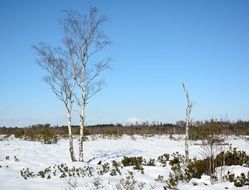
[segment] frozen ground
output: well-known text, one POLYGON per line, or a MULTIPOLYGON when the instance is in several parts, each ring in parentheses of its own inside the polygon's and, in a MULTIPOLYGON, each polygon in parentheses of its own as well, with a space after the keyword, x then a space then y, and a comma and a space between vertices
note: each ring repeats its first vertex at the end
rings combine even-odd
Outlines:
MULTIPOLYGON (((36 178, 25 180, 20 176, 20 170, 24 168, 28 168, 32 171, 37 172, 44 169, 49 166, 57 164, 65 163, 71 166, 75 166, 79 167, 89 165, 96 168, 99 161, 103 163, 113 160, 120 161, 125 156, 142 156, 147 159, 152 158, 156 158, 165 153, 171 154, 177 151, 184 155, 184 141, 182 136, 175 136, 175 140, 171 139, 167 136, 156 136, 148 137, 136 136, 131 138, 130 136, 124 136, 118 139, 102 138, 96 138, 89 137, 90 140, 86 141, 84 145, 85 153, 85 163, 71 163, 68 151, 68 141, 64 139, 60 140, 57 144, 46 145, 39 142, 27 141, 22 140, 11 137, 6 140, 0 140, 0 190, 31 190, 35 189, 52 190, 66 190, 69 179, 62 179, 58 177, 54 177, 47 179, 36 178), (18 157, 18 162, 14 159, 18 157)), ((170 167, 156 166, 144 166, 144 174, 137 172, 130 167, 126 167, 122 169, 122 175, 113 177, 108 174, 99 177, 103 185, 102 189, 116 189, 116 183, 127 174, 128 170, 132 170, 137 181, 146 183, 143 189, 163 189, 163 184, 154 180, 160 175, 167 177, 170 171, 170 167)), ((193 189, 225 189, 226 186, 229 189, 247 189, 249 187, 235 188, 233 184, 228 182, 211 185, 201 185, 204 183, 209 184, 209 178, 204 176, 200 180, 194 179, 198 182, 199 186, 193 186, 192 181, 187 184, 181 184, 177 187, 182 190, 193 189)), ((229 137, 228 142, 232 147, 236 147, 249 153, 249 142, 240 138, 229 137)), ((77 178, 78 189, 94 189, 93 182, 95 177, 86 177, 82 178, 77 178)), ((190 156, 198 158, 203 156, 202 149, 199 141, 191 142, 190 151, 190 156)), ((249 171, 249 168, 236 166, 232 167, 227 167, 226 170, 231 170, 238 174, 242 172, 249 171)))

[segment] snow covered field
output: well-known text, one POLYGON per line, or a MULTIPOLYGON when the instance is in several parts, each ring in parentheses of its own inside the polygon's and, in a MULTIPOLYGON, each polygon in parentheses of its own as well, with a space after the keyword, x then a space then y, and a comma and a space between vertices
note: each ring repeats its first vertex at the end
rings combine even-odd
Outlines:
MULTIPOLYGON (((85 163, 71 163, 68 148, 68 141, 65 139, 59 140, 57 144, 43 144, 39 142, 27 141, 22 140, 11 137, 0 141, 0 190, 32 190, 36 189, 61 190, 73 188, 68 186, 69 181, 76 181, 72 178, 60 178, 56 176, 50 179, 34 178, 30 178, 26 180, 20 175, 20 171, 24 168, 28 168, 32 171, 37 172, 46 168, 58 164, 65 163, 69 166, 81 167, 90 165, 94 168, 100 167, 98 164, 101 160, 101 163, 111 162, 112 160, 121 161, 124 156, 141 156, 146 159, 152 158, 156 159, 161 155, 165 153, 171 154, 177 151, 184 155, 184 143, 183 136, 174 136, 176 139, 169 139, 169 136, 153 136, 149 137, 137 136, 124 136, 118 139, 102 138, 97 138, 89 137, 89 140, 85 142, 84 146, 85 154, 85 163)), ((170 171, 170 166, 163 167, 156 164, 156 166, 144 166, 144 174, 129 167, 124 167, 121 172, 121 175, 111 176, 107 173, 100 176, 94 173, 93 177, 77 177, 77 189, 97 189, 93 182, 100 181, 102 185, 99 189, 117 189, 117 183, 127 175, 128 171, 134 172, 135 180, 141 184, 134 189, 163 189, 164 184, 154 180, 160 175, 166 178, 170 171)), ((210 185, 204 185, 202 181, 209 184, 209 178, 203 176, 202 179, 193 179, 187 184, 180 184, 177 188, 182 189, 225 189, 226 186, 229 189, 248 189, 248 187, 237 188, 231 183, 227 182, 210 185), (194 180, 196 180, 200 185, 192 186, 194 180)), ((230 137, 227 142, 240 150, 244 150, 249 154, 249 142, 240 138, 230 137)), ((203 149, 198 141, 192 141, 190 147, 190 156, 193 158, 201 158, 203 149)), ((231 166, 224 169, 237 173, 248 172, 249 168, 237 166, 231 166)))

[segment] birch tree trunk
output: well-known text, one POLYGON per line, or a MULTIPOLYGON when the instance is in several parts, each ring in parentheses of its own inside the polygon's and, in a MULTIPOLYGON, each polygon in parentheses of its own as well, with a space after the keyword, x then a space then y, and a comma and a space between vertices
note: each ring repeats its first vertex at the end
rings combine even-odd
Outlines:
POLYGON ((187 102, 186 113, 186 120, 185 135, 185 157, 187 164, 189 161, 189 129, 190 119, 192 108, 192 103, 190 101, 189 94, 187 88, 186 88, 184 83, 182 82, 183 87, 185 94, 187 102))
POLYGON ((80 131, 79 146, 79 161, 82 161, 80 162, 84 161, 84 154, 83 149, 84 151, 83 145, 84 137, 84 133, 85 117, 85 108, 86 104, 84 102, 81 108, 80 119, 80 131))
POLYGON ((185 139, 185 156, 187 163, 189 160, 189 117, 187 114, 186 119, 186 124, 185 139))
POLYGON ((71 159, 74 163, 76 160, 76 158, 74 152, 73 139, 71 125, 72 116, 71 111, 68 111, 68 127, 69 143, 69 150, 71 158, 71 159))

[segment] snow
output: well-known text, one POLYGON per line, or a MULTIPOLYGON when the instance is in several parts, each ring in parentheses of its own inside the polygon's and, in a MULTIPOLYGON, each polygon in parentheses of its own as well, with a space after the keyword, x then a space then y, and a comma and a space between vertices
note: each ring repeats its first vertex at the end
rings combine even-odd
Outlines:
MULTIPOLYGON (((176 139, 171 139, 166 135, 157 135, 149 137, 139 136, 124 136, 120 138, 89 137, 89 140, 84 143, 85 159, 85 163, 71 163, 68 148, 68 141, 64 139, 59 140, 57 144, 42 144, 41 142, 27 141, 22 140, 11 137, 5 140, 3 138, 0 142, 0 189, 7 190, 27 190, 40 189, 53 190, 57 189, 62 190, 66 189, 68 184, 68 180, 74 180, 69 178, 64 179, 57 177, 53 177, 50 179, 34 178, 30 178, 26 180, 20 175, 20 170, 24 168, 28 168, 32 171, 36 172, 43 170, 47 167, 57 164, 65 163, 70 166, 82 167, 88 165, 94 168, 98 167, 97 163, 100 161, 103 163, 113 161, 111 160, 121 161, 124 156, 141 156, 146 159, 152 158, 157 159, 157 157, 165 153, 171 154, 177 151, 181 154, 184 154, 184 139, 182 135, 174 136, 176 139)), ((103 185, 102 189, 116 189, 116 184, 120 179, 125 177, 129 170, 134 172, 135 180, 141 183, 146 183, 143 189, 163 189, 164 184, 154 180, 161 174, 166 180, 171 170, 169 166, 163 167, 157 163, 156 166, 144 166, 144 175, 139 171, 133 170, 132 167, 123 167, 121 176, 110 176, 108 173, 100 176, 77 178, 78 189, 94 189, 93 181, 99 179, 103 185)), ((202 179, 192 179, 189 183, 179 184, 178 189, 183 190, 192 189, 190 190, 199 189, 225 189, 226 186, 229 189, 245 189, 247 187, 237 188, 230 182, 217 183, 211 186, 209 176, 202 176, 202 179), (197 182, 197 186, 192 184, 197 182)), ((249 143, 241 138, 237 137, 229 137, 228 142, 232 144, 232 147, 236 147, 249 153, 249 143)), ((202 148, 199 141, 190 142, 190 158, 199 158, 202 148)), ((243 172, 246 173, 249 169, 241 166, 231 166, 222 168, 224 172, 230 171, 239 175, 243 172)), ((74 143, 76 146, 77 142, 75 139, 74 143)), ((76 154, 78 149, 75 148, 76 154)))

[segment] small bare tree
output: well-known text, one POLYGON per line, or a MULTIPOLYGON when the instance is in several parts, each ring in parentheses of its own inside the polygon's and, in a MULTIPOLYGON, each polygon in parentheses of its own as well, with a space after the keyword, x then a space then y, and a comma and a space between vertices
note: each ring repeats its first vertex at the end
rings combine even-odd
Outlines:
POLYGON ((38 57, 37 63, 47 72, 47 76, 43 80, 50 86, 53 92, 57 97, 57 98, 63 102, 67 111, 68 128, 69 142, 69 149, 72 162, 76 160, 74 153, 73 140, 71 126, 73 102, 73 93, 76 83, 73 77, 76 71, 73 64, 68 59, 68 53, 60 48, 53 48, 43 43, 41 43, 33 47, 38 57))
POLYGON ((83 148, 84 130, 86 114, 85 113, 88 102, 94 95, 100 91, 104 83, 104 80, 98 80, 99 75, 105 70, 109 68, 108 64, 111 59, 107 59, 98 61, 92 59, 92 57, 111 43, 101 29, 102 24, 107 21, 106 17, 102 16, 98 16, 96 8, 90 8, 89 12, 87 16, 82 16, 76 12, 66 12, 66 17, 62 20, 65 37, 64 41, 66 41, 72 55, 74 62, 77 66, 77 72, 75 77, 74 77, 78 87, 78 89, 74 94, 75 98, 80 109, 80 127, 79 150, 79 161, 83 161, 83 148))
POLYGON ((184 90, 187 103, 186 112, 186 118, 185 135, 185 154, 186 162, 189 162, 189 126, 191 118, 192 104, 190 100, 188 90, 185 86, 185 85, 183 81, 182 84, 184 90))

